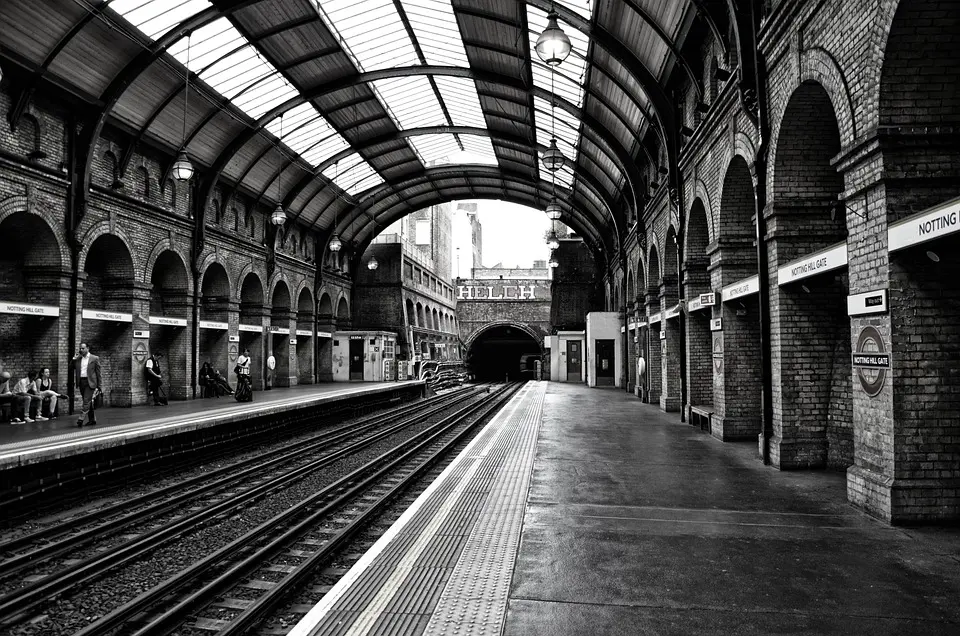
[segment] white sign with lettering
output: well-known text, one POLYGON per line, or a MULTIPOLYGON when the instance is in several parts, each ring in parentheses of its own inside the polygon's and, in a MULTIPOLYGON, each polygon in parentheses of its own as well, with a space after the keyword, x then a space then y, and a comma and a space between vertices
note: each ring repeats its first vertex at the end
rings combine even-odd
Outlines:
POLYGON ((309 330, 296 329, 296 335, 299 336, 303 336, 308 337, 312 336, 312 332, 309 330))
POLYGON ((848 315, 853 316, 886 313, 888 308, 887 291, 885 288, 848 296, 848 315))
POLYGON ((468 286, 458 285, 458 300, 536 300, 535 294, 536 284, 524 285, 519 285, 468 286))
POLYGON ((724 287, 721 292, 722 301, 726 301, 754 294, 759 292, 759 280, 758 276, 753 276, 724 287))
POLYGON ((238 324, 239 331, 244 332, 262 332, 262 327, 258 325, 252 325, 238 324))
POLYGON ((714 318, 716 319, 711 319, 710 326, 711 331, 722 331, 722 318, 714 318))
POLYGON ((113 312, 98 310, 92 310, 86 309, 82 311, 82 319, 99 320, 117 322, 132 322, 132 314, 126 313, 113 312))
POLYGON ((153 325, 174 326, 185 327, 187 324, 187 319, 157 316, 149 316, 149 324, 153 325))
POLYGON ((270 325, 269 330, 270 332, 276 334, 289 335, 290 331, 289 328, 284 328, 277 326, 270 325))
POLYGON ((224 322, 213 321, 203 320, 199 320, 199 328, 204 329, 228 330, 228 323, 224 322))
POLYGON ((712 292, 701 294, 696 298, 692 299, 688 305, 688 312, 693 312, 708 308, 715 305, 716 298, 716 294, 712 292))
POLYGON ((778 269, 778 284, 782 285, 822 273, 847 266, 848 261, 847 254, 847 244, 843 242, 793 261, 778 269))
POLYGON ((671 319, 679 317, 680 311, 680 304, 679 304, 667 310, 665 315, 665 319, 671 319))
POLYGON ((650 325, 657 323, 659 323, 661 319, 661 312, 656 313, 650 316, 648 321, 650 325))
POLYGON ((137 330, 135 329, 132 336, 136 339, 149 339, 150 335, 149 330, 137 330))
POLYGON ((229 335, 228 338, 228 342, 234 343, 238 343, 240 340, 239 335, 229 335))
POLYGON ((318 331, 316 333, 317 337, 326 338, 332 338, 332 332, 318 331))
POLYGON ((0 313, 29 315, 51 317, 59 317, 59 307, 55 306, 50 306, 38 305, 14 302, 0 302, 0 313))
POLYGON ((943 203, 928 210, 911 216, 888 227, 888 248, 891 252, 948 235, 960 231, 960 197, 943 203))

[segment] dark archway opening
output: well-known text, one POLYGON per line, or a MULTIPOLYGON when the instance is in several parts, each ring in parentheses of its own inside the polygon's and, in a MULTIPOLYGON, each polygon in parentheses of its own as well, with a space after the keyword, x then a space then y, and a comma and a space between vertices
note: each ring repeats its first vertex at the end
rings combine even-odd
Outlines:
POLYGON ((471 345, 468 354, 468 367, 478 381, 531 380, 535 378, 536 362, 541 360, 542 351, 539 343, 529 334, 517 327, 508 325, 493 327, 478 335, 471 345))

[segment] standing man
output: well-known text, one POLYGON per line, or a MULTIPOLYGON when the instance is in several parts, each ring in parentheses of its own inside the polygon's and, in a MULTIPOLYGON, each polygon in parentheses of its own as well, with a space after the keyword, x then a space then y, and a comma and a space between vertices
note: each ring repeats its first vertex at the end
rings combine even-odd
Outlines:
POLYGON ((101 371, 99 358, 90 353, 86 343, 80 343, 79 353, 74 362, 75 372, 75 384, 78 388, 82 397, 81 415, 77 423, 78 428, 83 427, 85 420, 88 425, 96 425, 96 416, 93 401, 95 389, 102 390, 101 371), (89 410, 89 419, 86 418, 89 410))
POLYGON ((267 370, 266 376, 265 389, 268 390, 272 389, 272 387, 274 380, 274 375, 276 364, 276 360, 274 356, 272 350, 268 357, 266 362, 267 370))
POLYGON ((237 385, 235 393, 235 400, 239 402, 245 402, 252 401, 252 391, 250 371, 251 360, 248 348, 244 349, 243 353, 237 358, 235 369, 237 377, 237 385))

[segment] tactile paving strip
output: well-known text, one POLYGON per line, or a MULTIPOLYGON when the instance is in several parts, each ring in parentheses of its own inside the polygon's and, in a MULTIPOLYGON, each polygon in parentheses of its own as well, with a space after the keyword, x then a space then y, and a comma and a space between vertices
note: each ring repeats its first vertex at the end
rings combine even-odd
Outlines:
POLYGON ((530 383, 502 410, 367 553, 287 636, 340 635, 499 634, 506 614, 507 599, 533 465, 546 383, 530 383))

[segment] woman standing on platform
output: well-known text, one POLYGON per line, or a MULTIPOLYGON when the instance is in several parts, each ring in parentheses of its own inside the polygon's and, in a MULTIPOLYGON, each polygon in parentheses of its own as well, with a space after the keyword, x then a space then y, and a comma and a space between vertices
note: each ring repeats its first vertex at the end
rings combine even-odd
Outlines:
POLYGON ((237 358, 235 370, 237 377, 237 387, 235 393, 235 399, 240 402, 252 401, 252 392, 250 371, 251 361, 248 348, 237 358))

